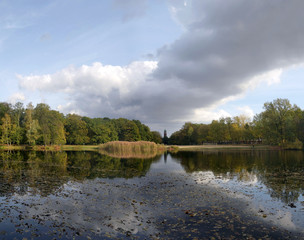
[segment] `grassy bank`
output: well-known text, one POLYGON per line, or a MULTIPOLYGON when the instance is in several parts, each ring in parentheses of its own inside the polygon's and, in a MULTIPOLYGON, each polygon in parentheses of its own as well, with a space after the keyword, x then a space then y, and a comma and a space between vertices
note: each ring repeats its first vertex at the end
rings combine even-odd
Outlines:
POLYGON ((0 150, 14 151, 15 150, 24 150, 43 151, 98 151, 99 147, 98 145, 46 145, 48 146, 40 145, 33 146, 25 145, 1 145, 0 148, 0 150))
POLYGON ((182 151, 193 151, 216 150, 281 150, 282 148, 277 146, 261 145, 197 145, 191 145, 167 146, 145 141, 132 142, 120 141, 116 141, 98 145, 50 145, 46 146, 42 145, 33 146, 21 145, 0 145, 0 150, 6 150, 10 151, 17 150, 23 150, 46 151, 99 151, 100 153, 110 155, 114 157, 121 158, 142 157, 140 158, 149 157, 153 157, 165 151, 173 152, 182 151))
MULTIPOLYGON (((49 145, 45 146, 41 145, 43 146, 34 146, 30 147, 31 150, 38 151, 96 151, 98 150, 98 146, 96 145, 49 145)), ((29 147, 28 148, 29 150, 29 147)))
POLYGON ((99 148, 100 153, 119 158, 149 158, 154 157, 158 154, 160 154, 164 152, 167 148, 163 145, 156 144, 153 142, 141 141, 135 142, 117 141, 113 141, 115 142, 110 142, 100 145, 99 148))
POLYGON ((280 150, 280 147, 271 146, 267 145, 249 145, 251 144, 245 145, 219 145, 213 144, 215 145, 188 145, 178 146, 178 151, 195 151, 214 150, 280 150))
POLYGON ((5 150, 9 151, 18 150, 26 150, 26 146, 22 145, 0 145, 0 150, 5 150))
POLYGON ((98 151, 99 147, 98 145, 64 145, 60 148, 64 151, 98 151))
POLYGON ((114 141, 116 142, 111 142, 99 145, 46 145, 48 146, 42 145, 37 145, 33 146, 25 145, 0 145, 0 150, 14 151, 15 150, 22 150, 45 151, 98 151, 104 154, 109 154, 113 155, 117 157, 123 157, 142 156, 140 157, 149 156, 154 156, 159 153, 165 152, 167 148, 163 145, 155 144, 154 142, 150 142, 142 141, 134 142, 114 141))

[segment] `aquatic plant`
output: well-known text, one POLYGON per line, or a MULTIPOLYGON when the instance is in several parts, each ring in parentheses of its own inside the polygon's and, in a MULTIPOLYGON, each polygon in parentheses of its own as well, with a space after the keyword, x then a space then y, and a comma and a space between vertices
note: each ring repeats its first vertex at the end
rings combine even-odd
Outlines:
POLYGON ((158 154, 160 154, 166 150, 166 148, 164 145, 160 145, 153 142, 143 141, 132 142, 124 141, 114 141, 99 145, 99 149, 100 153, 115 157, 122 158, 150 158, 154 157, 158 154))

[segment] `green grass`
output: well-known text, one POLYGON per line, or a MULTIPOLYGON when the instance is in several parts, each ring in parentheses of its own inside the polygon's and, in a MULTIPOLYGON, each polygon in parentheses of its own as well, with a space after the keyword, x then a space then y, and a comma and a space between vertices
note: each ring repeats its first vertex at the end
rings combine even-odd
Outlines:
POLYGON ((0 149, 3 150, 11 150, 9 151, 16 150, 25 150, 44 151, 98 151, 99 147, 98 145, 46 145, 48 146, 40 145, 31 146, 29 145, 0 145, 0 149))
POLYGON ((192 145, 178 146, 178 151, 195 151, 214 150, 269 150, 280 149, 277 147, 275 147, 267 145, 257 145, 245 144, 243 145, 192 145))
POLYGON ((97 145, 62 145, 61 148, 63 151, 97 151, 99 150, 99 146, 97 145))
POLYGON ((0 145, 0 149, 3 150, 13 151, 14 150, 26 150, 26 146, 22 145, 0 145))

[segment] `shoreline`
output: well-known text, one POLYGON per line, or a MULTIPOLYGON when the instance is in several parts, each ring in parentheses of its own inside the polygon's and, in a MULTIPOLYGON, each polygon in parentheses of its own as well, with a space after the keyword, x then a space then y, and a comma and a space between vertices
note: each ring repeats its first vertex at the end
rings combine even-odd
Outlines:
MULTIPOLYGON (((209 150, 285 150, 278 146, 262 145, 240 144, 241 145, 235 144, 229 144, 225 145, 215 144, 207 144, 205 145, 164 145, 165 151, 174 152, 182 151, 183 152, 191 152, 209 150)), ((30 150, 37 151, 98 151, 101 145, 46 145, 48 146, 42 145, 37 145, 33 146, 25 145, 0 145, 0 150, 9 151, 17 151, 22 150, 26 151, 30 150)))
POLYGON ((206 145, 185 145, 175 146, 178 147, 178 151, 195 151, 214 150, 281 150, 283 149, 278 146, 262 145, 241 144, 240 145, 236 144, 234 144, 220 145, 218 144, 210 144, 206 145))
POLYGON ((48 146, 42 145, 31 146, 27 145, 1 145, 0 148, 0 150, 9 151, 55 151, 98 151, 99 147, 99 145, 46 145, 48 146))

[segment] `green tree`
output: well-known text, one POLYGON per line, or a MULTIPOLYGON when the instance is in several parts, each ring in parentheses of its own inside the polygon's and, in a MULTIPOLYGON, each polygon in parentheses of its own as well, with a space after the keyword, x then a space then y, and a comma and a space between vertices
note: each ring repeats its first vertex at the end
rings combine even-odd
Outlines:
POLYGON ((2 124, 2 118, 6 117, 5 116, 5 114, 9 114, 10 116, 12 109, 12 108, 11 104, 5 102, 1 102, 0 105, 0 124, 2 124))
POLYGON ((287 141, 292 142, 296 140, 296 135, 295 112, 297 111, 298 107, 294 105, 294 106, 291 105, 288 99, 277 99, 272 102, 265 102, 264 107, 265 111, 261 113, 257 118, 256 116, 255 120, 261 122, 257 124, 259 127, 264 139, 269 143, 279 145, 284 145, 287 141))
POLYGON ((217 120, 213 120, 211 124, 210 123, 209 136, 210 140, 217 143, 230 140, 229 132, 227 127, 225 123, 225 119, 223 118, 222 117, 219 121, 217 120))
POLYGON ((24 120, 25 114, 25 110, 23 104, 24 103, 18 102, 13 106, 12 111, 12 119, 15 124, 19 127, 20 126, 22 126, 24 120))
POLYGON ((203 143, 208 141, 208 135, 210 127, 210 125, 208 124, 199 124, 197 131, 198 136, 197 140, 197 144, 203 144, 203 143))
POLYGON ((138 120, 131 120, 135 123, 139 130, 140 140, 147 141, 151 141, 152 139, 152 134, 149 127, 143 124, 138 120))
POLYGON ((2 143, 10 145, 12 141, 11 138, 12 131, 13 125, 12 127, 11 116, 10 118, 9 114, 5 113, 4 117, 1 119, 2 123, 1 128, 1 139, 2 143))
POLYGON ((40 127, 39 131, 40 133, 39 143, 46 145, 49 145, 51 142, 51 130, 49 126, 49 116, 50 108, 47 104, 41 103, 39 105, 38 103, 36 107, 34 110, 34 119, 37 119, 40 127))
POLYGON ((12 142, 19 145, 23 140, 24 136, 24 126, 25 111, 23 105, 23 103, 19 102, 18 102, 13 106, 12 113, 13 130, 12 136, 12 142))
POLYGON ((303 111, 299 109, 298 111, 297 109, 296 117, 297 115, 296 122, 296 129, 297 137, 303 144, 304 142, 304 111, 303 111))
POLYGON ((85 144, 89 142, 87 123, 80 118, 82 117, 75 114, 68 114, 66 118, 65 124, 65 128, 67 141, 68 144, 73 144, 80 145, 85 144))
POLYGON ((137 126, 134 122, 127 119, 121 118, 115 120, 115 127, 118 134, 118 139, 121 141, 138 141, 140 140, 140 136, 138 127, 137 126))
POLYGON ((115 128, 114 122, 108 118, 93 118, 93 119, 86 117, 81 118, 86 122, 88 129, 89 142, 92 144, 100 144, 105 143, 111 141, 117 141, 118 139, 118 134, 115 128))
POLYGON ((50 143, 53 144, 59 145, 64 144, 66 143, 66 139, 64 125, 64 115, 55 110, 51 110, 49 113, 49 117, 48 122, 49 128, 51 132, 51 139, 50 143))
POLYGON ((161 144, 162 142, 162 138, 161 134, 157 131, 152 131, 151 133, 152 137, 151 141, 156 142, 154 143, 161 144))
POLYGON ((27 105, 27 109, 25 111, 25 127, 27 143, 30 145, 36 145, 36 141, 38 140, 40 136, 39 132, 40 128, 38 120, 34 119, 33 118, 33 114, 34 108, 31 102, 27 105))
POLYGON ((36 108, 34 110, 34 118, 38 120, 40 127, 41 136, 40 143, 43 143, 44 145, 55 144, 65 144, 66 142, 64 127, 64 118, 63 114, 59 113, 60 112, 54 110, 50 110, 50 108, 47 104, 39 103, 41 104, 37 104, 36 108))
POLYGON ((206 137, 207 137, 209 129, 207 125, 201 124, 195 124, 190 122, 186 122, 179 131, 173 133, 170 137, 170 142, 171 144, 184 145, 188 145, 201 144, 205 141, 207 141, 206 137))
POLYGON ((250 117, 249 117, 245 115, 241 115, 233 118, 232 122, 229 122, 229 124, 227 124, 229 130, 230 138, 233 142, 237 143, 238 142, 250 141, 252 138, 253 137, 252 134, 250 117))

